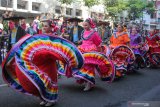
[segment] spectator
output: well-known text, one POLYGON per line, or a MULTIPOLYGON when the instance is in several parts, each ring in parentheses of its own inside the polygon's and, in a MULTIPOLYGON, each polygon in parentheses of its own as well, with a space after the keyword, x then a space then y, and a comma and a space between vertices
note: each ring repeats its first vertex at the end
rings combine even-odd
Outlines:
POLYGON ((34 20, 33 23, 33 29, 37 32, 35 33, 39 33, 39 26, 40 22, 39 17, 38 15, 34 20))
POLYGON ((27 25, 26 27, 26 23, 25 19, 22 19, 21 22, 21 26, 26 32, 27 28, 26 30, 27 25))
POLYGON ((32 36, 36 34, 36 32, 33 28, 33 24, 31 22, 30 24, 30 28, 29 26, 26 32, 32 36))
POLYGON ((74 43, 74 44, 78 44, 78 42, 79 42, 81 38, 81 34, 83 30, 83 27, 79 26, 78 23, 78 22, 83 21, 77 18, 73 18, 68 21, 74 22, 73 23, 73 27, 71 28, 70 35, 70 41, 74 43))
POLYGON ((24 17, 20 17, 14 16, 13 17, 7 18, 4 19, 6 20, 10 20, 10 25, 9 23, 10 30, 9 41, 8 45, 9 43, 8 48, 9 51, 15 43, 19 41, 18 40, 26 34, 25 30, 20 26, 19 21, 20 19, 24 19, 24 17))
POLYGON ((98 30, 100 31, 98 31, 101 37, 103 42, 107 42, 108 38, 111 36, 111 32, 109 27, 109 23, 107 22, 102 22, 100 28, 98 30))

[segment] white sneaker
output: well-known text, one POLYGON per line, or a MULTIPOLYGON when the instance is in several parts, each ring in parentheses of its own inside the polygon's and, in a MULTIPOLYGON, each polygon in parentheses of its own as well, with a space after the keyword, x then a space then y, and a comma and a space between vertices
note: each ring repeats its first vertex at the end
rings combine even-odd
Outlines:
POLYGON ((88 91, 92 88, 91 83, 87 82, 85 85, 85 87, 83 91, 88 91))
POLYGON ((56 102, 47 102, 45 105, 45 107, 49 107, 55 105, 56 102))
POLYGON ((42 101, 40 104, 41 106, 46 104, 47 102, 46 101, 42 101))

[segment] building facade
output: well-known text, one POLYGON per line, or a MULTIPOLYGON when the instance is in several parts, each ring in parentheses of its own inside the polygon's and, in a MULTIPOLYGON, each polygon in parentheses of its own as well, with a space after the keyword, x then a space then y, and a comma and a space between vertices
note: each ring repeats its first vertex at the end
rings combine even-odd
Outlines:
POLYGON ((155 29, 160 29, 160 0, 154 0, 154 2, 153 0, 155 9, 154 13, 150 15, 151 14, 148 14, 145 10, 143 13, 143 21, 144 27, 146 30, 155 29))
POLYGON ((105 16, 105 9, 103 5, 100 5, 94 6, 90 8, 89 8, 85 6, 83 1, 81 0, 75 2, 69 5, 63 4, 62 4, 56 0, 43 0, 43 6, 41 6, 41 12, 45 13, 49 12, 48 13, 52 14, 56 17, 60 16, 71 17, 78 17, 84 19, 88 18, 89 17, 94 17, 99 20, 104 20, 105 16), (44 8, 45 6, 45 10, 44 8))
POLYGON ((41 14, 40 7, 42 3, 42 1, 40 0, 0 0, 0 12, 2 15, 5 11, 9 11, 14 12, 14 14, 20 15, 25 17, 28 18, 32 18, 36 16, 36 15, 40 15, 41 14))
POLYGON ((104 20, 105 16, 105 14, 104 7, 102 5, 96 6, 91 7, 93 8, 89 8, 85 6, 84 7, 84 3, 80 1, 78 2, 76 2, 70 5, 62 4, 56 0, 0 0, 0 13, 2 14, 6 11, 12 11, 16 14, 23 16, 27 18, 32 18, 38 15, 44 14, 48 14, 51 16, 49 17, 56 18, 61 16, 68 17, 78 17, 84 19, 88 18, 89 17, 94 17, 100 20, 104 20))

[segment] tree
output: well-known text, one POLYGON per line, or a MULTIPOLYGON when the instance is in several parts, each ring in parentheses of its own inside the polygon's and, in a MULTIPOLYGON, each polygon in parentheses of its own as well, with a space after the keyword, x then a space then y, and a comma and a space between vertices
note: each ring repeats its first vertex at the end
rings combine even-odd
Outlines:
POLYGON ((146 6, 147 13, 152 15, 155 11, 154 1, 153 0, 149 2, 148 2, 146 6))
POLYGON ((125 0, 103 0, 103 2, 106 7, 106 9, 109 14, 109 16, 114 17, 123 11, 127 9, 127 5, 126 7, 127 3, 127 1, 125 0))
POLYGON ((142 15, 144 10, 148 11, 147 12, 147 13, 152 14, 155 12, 154 4, 153 0, 152 1, 144 0, 103 0, 103 3, 106 7, 107 12, 109 13, 108 15, 112 17, 116 17, 114 16, 121 14, 125 9, 128 13, 128 18, 134 20, 137 18, 140 18, 142 15))
POLYGON ((75 1, 77 0, 57 0, 63 4, 70 4, 74 2, 75 1))
POLYGON ((129 10, 128 8, 129 17, 130 19, 135 20, 136 18, 140 18, 143 14, 143 11, 146 10, 148 14, 151 14, 155 11, 154 6, 153 0, 152 1, 142 0, 128 0, 128 4, 129 10))
POLYGON ((128 2, 127 6, 129 7, 128 11, 129 15, 128 14, 129 19, 134 20, 137 18, 138 18, 144 13, 142 13, 145 8, 146 4, 146 0, 128 0, 128 2))
POLYGON ((83 1, 85 4, 85 6, 89 7, 93 7, 92 6, 100 4, 99 0, 83 0, 83 1))
POLYGON ((85 5, 85 6, 90 7, 91 7, 100 3, 99 0, 57 0, 63 4, 71 4, 77 2, 82 2, 83 1, 85 5))

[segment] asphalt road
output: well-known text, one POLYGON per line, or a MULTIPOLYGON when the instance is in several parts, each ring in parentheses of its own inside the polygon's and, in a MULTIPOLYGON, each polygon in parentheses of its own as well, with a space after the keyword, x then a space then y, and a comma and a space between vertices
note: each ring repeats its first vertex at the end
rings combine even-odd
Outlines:
MULTIPOLYGON (((59 98, 58 103, 53 107, 124 107, 128 105, 128 107, 146 107, 144 106, 129 106, 131 100, 132 101, 159 101, 159 106, 156 107, 160 107, 160 69, 152 69, 146 68, 148 69, 143 69, 134 74, 128 75, 119 81, 117 81, 112 83, 108 83, 101 81, 97 76, 96 79, 96 85, 94 89, 88 92, 83 92, 83 87, 75 83, 75 79, 72 78, 70 79, 63 77, 59 80, 59 98)), ((32 96, 28 96, 21 93, 17 92, 9 87, 5 86, 0 73, 0 107, 41 107, 39 106, 40 100, 37 98, 32 96)), ((151 106, 146 106, 149 107, 153 107, 151 106)))

